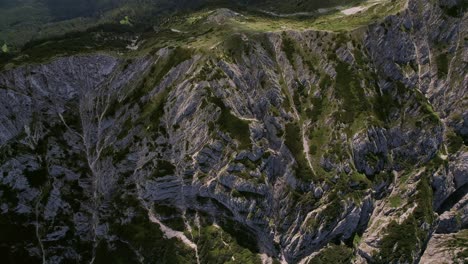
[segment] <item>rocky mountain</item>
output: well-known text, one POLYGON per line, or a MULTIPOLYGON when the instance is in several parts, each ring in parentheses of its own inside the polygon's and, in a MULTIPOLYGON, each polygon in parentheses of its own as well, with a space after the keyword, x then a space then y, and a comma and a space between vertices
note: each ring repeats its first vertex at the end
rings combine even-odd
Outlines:
POLYGON ((85 31, 32 43, 2 61, 0 75, 0 251, 6 263, 463 263, 468 262, 468 113, 467 108, 468 64, 466 2, 454 0, 393 0, 362 3, 329 11, 319 16, 269 14, 259 10, 204 9, 176 15, 150 27, 134 16, 130 17, 131 25, 101 25, 85 31))

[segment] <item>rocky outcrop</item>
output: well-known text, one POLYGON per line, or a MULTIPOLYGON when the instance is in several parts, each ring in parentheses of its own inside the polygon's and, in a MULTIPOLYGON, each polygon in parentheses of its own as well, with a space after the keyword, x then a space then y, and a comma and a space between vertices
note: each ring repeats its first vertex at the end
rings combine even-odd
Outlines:
MULTIPOLYGON (((438 233, 454 233, 466 227, 466 146, 462 144, 452 154, 445 151, 449 130, 463 136, 463 127, 457 117, 465 115, 461 108, 467 80, 464 71, 466 51, 460 41, 466 26, 462 18, 446 17, 443 8, 421 1, 411 0, 405 10, 363 30, 346 33, 295 31, 232 36, 240 50, 231 51, 224 42, 209 55, 192 49, 165 48, 145 57, 122 60, 108 55, 87 55, 60 58, 44 64, 23 66, 0 73, 0 216, 0 222, 7 227, 26 230, 21 242, 8 235, 1 247, 12 249, 11 256, 28 256, 48 262, 87 261, 118 249, 145 263, 152 259, 169 245, 181 251, 194 251, 199 261, 208 260, 210 255, 197 255, 205 249, 202 229, 216 227, 238 237, 237 243, 247 250, 291 263, 305 262, 330 243, 355 245, 357 263, 378 261, 415 262, 424 254, 426 241, 432 246, 438 233), (408 249, 389 251, 387 244, 394 246, 392 231, 412 230, 417 241, 408 249), (432 60, 442 53, 452 54, 445 75, 432 60), (429 33, 427 25, 440 29, 429 33), (437 43, 446 43, 442 51, 437 43)), ((233 11, 221 10, 212 14, 212 19, 234 15, 233 11)))
POLYGON ((466 257, 466 247, 463 246, 466 241, 466 229, 456 234, 451 234, 447 235, 441 234, 437 234, 432 237, 429 242, 426 250, 419 263, 431 263, 443 261, 446 263, 461 263, 467 260, 466 257))

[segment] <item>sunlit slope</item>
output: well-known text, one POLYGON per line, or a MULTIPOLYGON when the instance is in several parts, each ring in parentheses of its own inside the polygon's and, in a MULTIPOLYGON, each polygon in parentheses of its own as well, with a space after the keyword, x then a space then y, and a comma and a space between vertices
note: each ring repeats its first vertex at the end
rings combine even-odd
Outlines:
MULTIPOLYGON (((97 1, 55 0, 2 0, 0 4, 0 42, 6 43, 14 49, 19 49, 26 43, 32 40, 42 39, 60 35, 69 32, 86 30, 95 26, 107 23, 116 23, 123 17, 129 15, 136 21, 161 28, 161 20, 165 20, 202 9, 213 9, 225 7, 236 10, 242 13, 251 12, 258 12, 258 14, 287 18, 297 18, 304 14, 309 18, 304 21, 283 21, 271 20, 268 16, 265 18, 248 15, 259 21, 248 21, 254 29, 271 30, 271 27, 281 28, 286 22, 290 27, 309 28, 313 21, 319 22, 316 18, 355 6, 369 6, 378 3, 383 5, 390 0, 354 0, 346 1, 342 0, 324 1, 249 1, 241 0, 237 1, 217 0, 176 0, 172 1, 166 0, 101 0, 97 1)), ((368 18, 359 16, 359 21, 350 20, 346 28, 366 23, 368 18)), ((315 26, 326 28, 337 26, 334 21, 328 22, 331 17, 324 22, 315 26)), ((387 14, 389 10, 373 9, 377 17, 387 14)), ((339 15, 334 17, 340 22, 343 18, 339 15)), ((345 29, 340 25, 335 29, 345 29)), ((392 7, 399 6, 392 2, 392 7)))
POLYGON ((317 11, 322 9, 326 9, 339 6, 345 6, 365 2, 365 0, 302 0, 279 1, 275 0, 252 0, 247 2, 246 0, 247 4, 255 6, 264 9, 276 12, 288 13, 303 12, 310 12, 317 11))
POLYGON ((23 62, 39 62, 51 57, 82 53, 106 52, 121 56, 140 56, 163 47, 174 46, 181 46, 194 49, 207 50, 212 50, 220 46, 228 45, 236 35, 255 36, 260 37, 263 33, 293 30, 310 30, 340 32, 353 30, 371 23, 375 23, 389 15, 398 13, 404 6, 405 0, 392 1, 388 0, 377 1, 370 1, 331 9, 324 13, 309 15, 292 15, 270 14, 260 9, 248 9, 206 8, 200 11, 179 13, 178 15, 158 17, 151 14, 155 10, 140 8, 130 5, 109 12, 97 21, 92 18, 68 20, 54 27, 44 28, 42 32, 44 36, 51 35, 57 37, 49 38, 45 37, 27 44, 21 50, 10 47, 9 58, 3 60, 3 65, 10 63, 19 64, 23 62), (120 23, 127 16, 130 23, 120 23), (56 36, 58 31, 71 33, 56 36), (75 26, 81 30, 69 30, 75 26), (16 56, 15 51, 22 55, 16 56))

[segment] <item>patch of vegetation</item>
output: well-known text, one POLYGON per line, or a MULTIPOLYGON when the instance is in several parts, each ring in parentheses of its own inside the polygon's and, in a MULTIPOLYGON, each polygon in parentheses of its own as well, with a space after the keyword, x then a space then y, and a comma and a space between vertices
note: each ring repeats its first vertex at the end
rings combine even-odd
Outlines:
POLYGON ((5 53, 9 53, 9 49, 7 44, 5 43, 4 43, 1 49, 2 52, 5 53))
POLYGON ((309 119, 310 117, 311 122, 317 122, 322 114, 325 106, 327 104, 323 101, 327 100, 324 98, 317 97, 313 97, 310 99, 312 107, 306 110, 306 114, 309 119))
MULTIPOLYGON (((160 125, 160 120, 164 114, 164 107, 172 87, 164 87, 152 98, 147 102, 143 103, 142 99, 147 93, 155 88, 169 72, 172 69, 181 63, 191 58, 191 53, 189 50, 181 48, 175 48, 171 53, 166 60, 160 60, 157 65, 153 65, 141 82, 139 86, 133 90, 126 98, 122 104, 138 103, 142 109, 142 114, 136 122, 144 125, 148 132, 164 132, 165 129, 160 125)), ((125 122, 125 125, 131 125, 130 119, 129 123, 125 122)), ((124 134, 118 136, 125 136, 124 134)), ((129 131, 127 129, 123 131, 129 131)))
POLYGON ((398 110, 401 106, 397 99, 393 97, 393 96, 389 90, 385 90, 381 95, 379 91, 378 92, 377 90, 378 94, 374 99, 374 108, 373 108, 377 118, 385 123, 388 122, 390 117, 393 112, 398 110))
POLYGON ((305 109, 309 110, 310 104, 308 101, 309 100, 307 92, 307 88, 305 86, 300 80, 296 80, 297 87, 294 92, 293 97, 293 102, 295 106, 297 111, 303 116, 306 114, 308 114, 303 111, 305 109))
MULTIPOLYGON (((222 25, 207 23, 207 19, 212 13, 208 10, 175 13, 161 13, 161 8, 172 3, 157 4, 146 1, 124 1, 124 5, 117 9, 112 9, 114 5, 97 5, 100 13, 93 13, 94 4, 86 7, 80 5, 72 11, 88 13, 90 9, 93 17, 82 17, 65 21, 51 21, 53 17, 47 8, 41 5, 17 10, 20 15, 24 13, 34 13, 26 21, 37 20, 33 27, 23 25, 11 27, 0 28, 0 32, 6 32, 5 38, 0 41, 8 41, 12 44, 15 55, 17 50, 28 41, 42 38, 43 43, 48 42, 46 46, 29 47, 28 53, 22 50, 21 55, 10 61, 15 64, 20 64, 28 62, 40 62, 52 57, 100 51, 123 54, 130 56, 147 54, 155 49, 169 46, 180 47, 189 47, 206 51, 220 44, 231 42, 232 36, 238 38, 242 33, 252 37, 257 32, 285 31, 285 27, 296 30, 322 29, 334 31, 340 31, 352 29, 358 26, 367 24, 399 9, 401 0, 390 6, 386 3, 378 4, 366 11, 343 19, 342 13, 337 10, 319 16, 315 19, 304 19, 300 17, 276 17, 257 12, 245 10, 244 15, 237 17, 222 25), (136 36, 140 37, 139 47, 138 51, 129 51, 126 47, 136 36), (76 36, 67 41, 70 37, 62 38, 64 32, 76 36), (103 25, 106 29, 112 27, 112 31, 101 30, 103 25), (120 18, 131 15, 132 19, 122 19, 120 18), (131 23, 132 26, 121 26, 131 23), (14 35, 18 37, 13 40, 14 35)), ((234 50, 241 46, 241 50, 247 54, 252 47, 245 41, 234 41, 234 50)), ((6 11, 7 21, 16 21, 19 15, 6 11)), ((213 3, 205 7, 215 7, 218 3, 213 3)), ((350 6, 350 1, 345 4, 350 6)), ((60 3, 61 8, 66 8, 60 3)), ((105 2, 114 0, 102 0, 105 2)), ((3 14, 0 9, 0 16, 3 14)))
POLYGON ((170 57, 165 61, 164 61, 163 65, 158 65, 159 67, 154 66, 151 73, 152 80, 151 84, 154 85, 159 84, 159 83, 166 74, 172 69, 181 63, 185 61, 190 59, 192 56, 191 50, 179 47, 176 47, 171 53, 170 57))
POLYGON ((352 70, 350 65, 344 62, 338 61, 336 68, 337 75, 336 78, 336 90, 337 95, 343 102, 342 106, 343 110, 338 113, 338 120, 345 123, 352 123, 358 114, 367 110, 370 109, 370 105, 366 99, 366 96, 362 87, 360 87, 360 79, 358 75, 352 70))
POLYGON ((298 123, 290 123, 285 125, 285 143, 288 148, 291 152, 295 159, 296 163, 296 177, 305 181, 311 181, 315 176, 310 168, 304 152, 301 131, 301 129, 298 123))
POLYGON ((317 255, 308 262, 308 264, 332 264, 330 263, 338 264, 342 263, 343 264, 347 263, 351 263, 353 256, 353 250, 345 245, 339 245, 331 244, 325 248, 320 251, 318 255, 317 255))
POLYGON ((459 233, 454 234, 453 239, 449 240, 447 243, 447 247, 454 249, 460 249, 462 250, 456 254, 455 258, 455 262, 453 263, 466 263, 464 262, 458 262, 458 260, 466 260, 468 257, 468 229, 464 229, 457 232, 459 233))
POLYGON ((156 131, 160 132, 166 130, 160 125, 160 120, 164 114, 164 106, 167 100, 167 98, 170 92, 170 88, 166 87, 163 91, 161 91, 144 106, 142 114, 139 118, 139 122, 149 125, 147 127, 148 132, 156 131))
POLYGON ((258 249, 257 239, 254 233, 246 226, 240 223, 228 218, 224 218, 218 223, 222 228, 224 232, 228 233, 236 242, 240 246, 249 250, 254 253, 259 253, 259 247, 258 249))
POLYGON ((365 154, 365 159, 369 166, 375 168, 378 164, 379 161, 384 157, 382 153, 377 153, 369 152, 365 154))
POLYGON ((448 143, 447 148, 448 146, 448 152, 451 154, 453 154, 459 151, 463 145, 464 143, 463 138, 461 137, 457 134, 455 132, 449 131, 447 134, 447 139, 448 143))
POLYGON ((439 154, 436 154, 426 165, 426 171, 429 173, 433 173, 441 167, 443 166, 443 167, 447 168, 448 166, 448 160, 445 160, 441 158, 439 154))
POLYGON ((132 24, 130 21, 129 16, 125 16, 119 23, 122 25, 126 25, 131 26, 132 24))
POLYGON ((329 140, 330 128, 328 127, 323 126, 319 126, 311 131, 309 135, 309 152, 312 157, 317 157, 326 145, 329 140))
POLYGON ((326 227, 329 228, 331 227, 331 224, 338 220, 338 219, 342 213, 343 208, 342 207, 339 197, 335 193, 329 198, 333 200, 330 204, 326 205, 325 209, 322 212, 323 220, 326 224, 326 227))
POLYGON ((418 184, 416 194, 410 198, 409 203, 418 205, 410 216, 400 224, 393 220, 387 227, 387 233, 382 240, 380 249, 381 249, 376 258, 378 263, 391 263, 408 261, 413 259, 414 252, 422 248, 427 241, 428 237, 428 232, 421 227, 427 224, 431 225, 434 221, 434 217, 432 205, 432 189, 429 183, 428 176, 423 175, 418 184))
POLYGON ((356 249, 360 244, 362 239, 362 235, 361 237, 358 233, 355 233, 353 239, 353 245, 356 249))
MULTIPOLYGON (((0 253, 4 262, 9 263, 36 263, 40 262, 39 258, 35 256, 31 256, 27 250, 28 245, 35 244, 37 243, 37 239, 35 235, 35 226, 31 224, 26 224, 26 220, 24 216, 17 215, 11 212, 0 214, 0 253)), ((5 202, 5 196, 0 198, 5 202)))
POLYGON ((138 263, 138 257, 135 253, 129 246, 129 245, 120 241, 116 241, 112 242, 101 241, 98 245, 96 252, 94 263, 100 264, 111 263, 119 264, 134 263, 138 263))
POLYGON ((39 63, 56 56, 63 56, 84 53, 94 53, 98 51, 125 51, 128 41, 114 30, 114 25, 104 25, 82 32, 76 32, 70 33, 57 37, 32 41, 28 43, 22 48, 21 53, 22 56, 12 61, 16 64, 20 64, 24 62, 35 62, 39 63))
POLYGON ((305 225, 304 231, 311 233, 315 231, 319 226, 319 223, 316 218, 312 217, 311 217, 307 219, 304 225, 305 225))
POLYGON ((202 263, 212 264, 221 263, 245 263, 249 264, 262 263, 258 255, 246 248, 240 246, 236 240, 232 238, 230 234, 219 228, 214 226, 208 226, 201 229, 200 233, 195 238, 199 245, 199 255, 202 263))
POLYGON ((421 225, 425 223, 431 224, 435 221, 433 210, 433 193, 429 178, 430 176, 428 172, 427 174, 423 174, 416 188, 417 192, 415 195, 413 195, 409 201, 411 203, 415 203, 418 205, 414 211, 414 216, 419 223, 421 225))
POLYGON ((398 208, 401 204, 402 199, 401 198, 400 196, 396 195, 397 196, 393 196, 389 198, 390 203, 391 207, 396 208, 398 208))
POLYGON ((282 46, 283 50, 285 53, 287 58, 292 65, 294 65, 294 56, 296 53, 295 45, 293 41, 293 40, 288 37, 287 37, 285 33, 283 33, 282 42, 282 46))
POLYGON ((442 53, 437 56, 436 57, 437 71, 438 69, 437 74, 439 78, 444 78, 447 76, 448 72, 449 63, 448 54, 444 52, 445 53, 442 53))
MULTIPOLYGON (((351 173, 349 181, 347 184, 350 187, 354 190, 363 190, 368 189, 371 184, 371 181, 363 174, 355 172, 351 173)), ((344 178, 345 176, 341 177, 344 178)))
POLYGON ((175 166, 171 163, 169 161, 163 160, 159 160, 155 169, 153 172, 152 177, 156 178, 165 177, 163 176, 173 175, 175 171, 175 166))
POLYGON ((376 257, 376 263, 399 263, 413 260, 414 251, 421 246, 421 242, 418 238, 421 236, 419 228, 417 226, 416 219, 412 216, 399 224, 395 221, 392 221, 387 228, 387 233, 381 241, 380 251, 376 257))
MULTIPOLYGON (((135 204, 136 214, 130 222, 126 223, 115 223, 111 225, 110 232, 114 233, 120 239, 127 242, 131 248, 138 250, 139 254, 148 260, 158 260, 157 263, 192 263, 195 256, 194 251, 181 243, 177 238, 167 239, 165 238, 163 233, 157 224, 151 223, 147 217, 147 213, 138 207, 138 202, 133 199, 128 197, 120 202, 127 204, 131 203, 135 204)), ((132 257, 131 253, 123 251, 122 254, 117 254, 118 260, 125 261, 125 257, 132 257)), ((105 256, 109 253, 103 249, 102 255, 105 256)))
POLYGON ((24 174, 28 180, 28 181, 31 186, 36 188, 41 186, 48 181, 48 173, 47 169, 43 168, 41 168, 36 170, 30 171, 28 170, 24 171, 24 174))
POLYGON ((463 15, 466 11, 468 7, 468 3, 466 1, 462 1, 450 7, 442 5, 440 7, 444 12, 447 16, 458 18, 463 17, 463 15))
POLYGON ((226 107, 224 103, 221 98, 215 97, 211 97, 210 100, 217 106, 221 109, 221 112, 217 122, 219 125, 220 129, 226 132, 240 143, 239 148, 244 149, 250 148, 252 144, 250 137, 250 133, 249 122, 241 119, 232 114, 229 108, 226 107))

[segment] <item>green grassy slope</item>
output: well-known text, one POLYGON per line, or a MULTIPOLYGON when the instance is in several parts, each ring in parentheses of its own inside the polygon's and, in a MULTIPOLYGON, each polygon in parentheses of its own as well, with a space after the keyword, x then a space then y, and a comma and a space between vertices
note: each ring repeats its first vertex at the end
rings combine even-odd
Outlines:
MULTIPOLYGON (((219 6, 224 6, 221 1, 209 1, 206 7, 198 11, 186 11, 175 14, 161 12, 161 6, 145 3, 137 5, 131 2, 120 7, 103 13, 99 18, 91 17, 70 19, 45 25, 39 31, 33 27, 25 27, 5 29, 0 27, 0 45, 7 44, 9 50, 8 54, 0 51, 0 68, 11 61, 18 65, 27 62, 39 62, 55 56, 62 56, 80 53, 101 52, 109 52, 125 56, 138 56, 153 51, 162 47, 175 46, 182 46, 195 49, 210 50, 222 43, 229 42, 232 36, 240 33, 250 35, 268 32, 280 32, 288 30, 312 30, 341 32, 352 30, 378 21, 389 14, 394 14, 401 10, 405 1, 399 0, 395 2, 385 0, 377 4, 368 2, 359 4, 368 8, 364 11, 350 15, 345 15, 339 10, 333 10, 318 16, 306 17, 279 17, 240 7, 230 6, 239 13, 220 22, 212 21, 213 17, 226 16, 214 10, 219 6), (136 38, 140 44, 137 50, 127 48, 136 38), (131 23, 121 24, 122 19, 128 16, 131 23), (20 44, 29 40, 25 45, 20 44)), ((41 13, 37 12, 37 24, 50 18, 41 17, 41 13)), ((341 8, 349 8, 354 5, 348 5, 341 8)), ((0 12, 14 12, 9 9, 0 12)), ((3 25, 7 18, 3 18, 3 25)))

